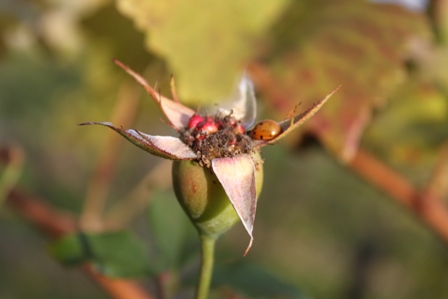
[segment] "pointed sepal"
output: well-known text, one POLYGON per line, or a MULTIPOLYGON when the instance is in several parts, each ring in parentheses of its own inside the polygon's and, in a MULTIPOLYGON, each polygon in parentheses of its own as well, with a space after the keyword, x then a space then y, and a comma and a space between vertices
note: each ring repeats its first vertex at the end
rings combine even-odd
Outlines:
POLYGON ((172 160, 189 160, 196 159, 197 156, 190 147, 189 147, 178 138, 170 136, 156 136, 148 135, 133 129, 126 130, 122 128, 115 127, 110 122, 86 122, 79 125, 100 125, 105 126, 117 132, 135 145, 152 154, 160 157, 172 160))
POLYGON ((328 100, 340 87, 339 86, 335 89, 323 99, 314 104, 314 105, 300 114, 296 114, 295 111, 298 105, 290 112, 290 116, 286 119, 279 122, 280 128, 281 126, 282 131, 279 135, 271 139, 267 140, 253 140, 253 147, 258 148, 266 145, 275 143, 285 137, 295 129, 299 127, 309 119, 317 112, 322 108, 322 107, 328 100))
POLYGON ((212 167, 215 174, 225 191, 229 199, 250 237, 250 241, 245 253, 246 255, 253 243, 253 229, 255 217, 257 200, 255 176, 255 167, 253 159, 248 155, 242 155, 231 158, 217 158, 212 160, 212 167))
POLYGON ((117 60, 113 61, 124 70, 136 80, 152 97, 158 104, 169 121, 172 126, 178 130, 181 128, 187 127, 189 119, 195 114, 195 111, 188 107, 181 104, 177 99, 177 94, 173 86, 174 82, 171 84, 173 93, 174 101, 162 95, 157 91, 140 75, 135 72, 129 67, 121 62, 117 60))

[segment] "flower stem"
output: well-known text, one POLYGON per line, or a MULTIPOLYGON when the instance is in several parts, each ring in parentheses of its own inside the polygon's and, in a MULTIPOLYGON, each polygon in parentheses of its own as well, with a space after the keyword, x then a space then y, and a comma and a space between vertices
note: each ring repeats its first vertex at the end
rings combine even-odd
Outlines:
POLYGON ((197 286, 195 299, 207 299, 211 281, 213 271, 214 255, 214 251, 216 239, 209 236, 201 235, 201 264, 199 280, 197 286))

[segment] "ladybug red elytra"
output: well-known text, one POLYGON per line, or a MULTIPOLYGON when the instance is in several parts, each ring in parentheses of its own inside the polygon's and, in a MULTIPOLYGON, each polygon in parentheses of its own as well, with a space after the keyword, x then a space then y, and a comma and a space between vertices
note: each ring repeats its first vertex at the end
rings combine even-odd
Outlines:
POLYGON ((270 140, 276 137, 282 133, 282 129, 280 125, 276 121, 272 120, 262 120, 256 124, 252 130, 248 132, 249 136, 253 139, 260 140, 270 140))

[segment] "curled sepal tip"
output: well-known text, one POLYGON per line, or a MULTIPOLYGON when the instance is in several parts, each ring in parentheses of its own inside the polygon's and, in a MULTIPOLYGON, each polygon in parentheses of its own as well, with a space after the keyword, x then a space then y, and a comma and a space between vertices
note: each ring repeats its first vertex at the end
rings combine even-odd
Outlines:
POLYGON ((270 144, 276 143, 290 133, 296 128, 300 126, 309 119, 317 112, 322 108, 322 107, 328 100, 341 86, 339 86, 335 89, 323 99, 314 104, 313 106, 303 112, 299 114, 295 114, 295 110, 297 106, 290 113, 291 116, 284 120, 279 123, 282 133, 274 138, 267 140, 253 140, 254 147, 261 147, 270 144))
POLYGON ((197 156, 190 147, 189 147, 178 138, 167 136, 156 136, 148 135, 133 129, 126 130, 122 128, 115 127, 110 122, 85 122, 85 123, 78 124, 82 126, 89 125, 101 125, 110 128, 118 133, 135 145, 152 154, 160 157, 172 160, 189 160, 196 159, 197 156))
POLYGON ((142 76, 135 72, 129 67, 118 60, 114 60, 115 63, 135 79, 151 96, 158 104, 169 121, 172 126, 178 130, 181 128, 187 127, 189 120, 194 113, 195 115, 195 111, 186 106, 185 106, 178 102, 177 98, 177 94, 174 87, 174 83, 171 84, 173 97, 175 98, 175 101, 163 96, 150 85, 142 76))

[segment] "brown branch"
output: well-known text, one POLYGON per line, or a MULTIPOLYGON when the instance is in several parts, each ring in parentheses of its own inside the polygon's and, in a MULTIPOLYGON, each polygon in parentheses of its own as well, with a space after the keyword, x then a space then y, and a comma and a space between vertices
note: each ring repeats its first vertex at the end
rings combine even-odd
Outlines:
POLYGON ((169 273, 165 272, 161 272, 163 273, 158 274, 156 278, 156 293, 158 298, 161 299, 166 299, 168 298, 166 290, 167 290, 167 281, 169 281, 169 273))
MULTIPOLYGON (((6 204, 14 210, 33 225, 45 233, 49 237, 53 239, 68 233, 76 231, 76 222, 74 217, 68 213, 63 213, 55 209, 40 199, 30 195, 16 188, 8 194, 6 204)), ((88 265, 83 265, 83 270, 107 292, 114 298, 119 299, 154 299, 148 294, 135 282, 129 280, 115 279, 111 279, 103 276, 93 271, 88 265)))
POLYGON ((82 268, 86 272, 101 286, 110 294, 117 299, 152 299, 155 298, 146 293, 146 291, 142 288, 135 282, 130 280, 120 279, 116 279, 108 278, 99 274, 94 271, 87 264, 82 268))
POLYGON ((6 203, 10 207, 14 209, 21 216, 43 232, 49 237, 53 239, 57 238, 65 234, 76 231, 76 222, 71 215, 57 211, 42 200, 28 194, 21 190, 14 188, 9 192, 6 203))
POLYGON ((381 161, 366 151, 360 149, 354 157, 348 164, 349 167, 370 183, 380 189, 405 206, 410 209, 425 223, 435 232, 441 236, 444 241, 448 243, 448 211, 441 198, 435 194, 429 191, 421 191, 417 189, 401 175, 395 172, 381 161))

